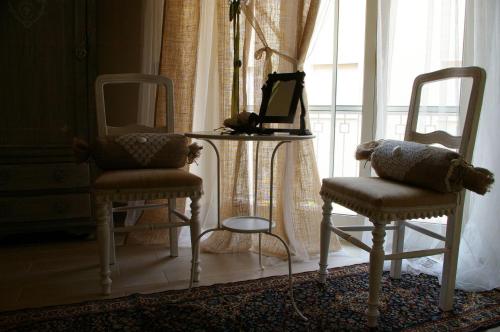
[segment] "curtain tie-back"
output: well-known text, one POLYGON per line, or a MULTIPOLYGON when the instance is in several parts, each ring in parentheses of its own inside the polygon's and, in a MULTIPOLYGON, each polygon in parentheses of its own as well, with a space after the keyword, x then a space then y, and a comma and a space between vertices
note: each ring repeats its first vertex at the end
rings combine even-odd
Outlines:
POLYGON ((270 58, 273 53, 283 58, 289 62, 293 64, 297 64, 298 60, 292 57, 278 51, 269 47, 269 46, 266 45, 256 51, 255 54, 255 59, 259 60, 262 58, 262 54, 266 51, 266 59, 270 58))
POLYGON ((264 74, 266 75, 272 72, 272 54, 275 54, 281 57, 291 63, 296 65, 298 61, 296 59, 269 47, 269 46, 266 45, 256 51, 255 54, 255 59, 259 60, 261 59, 264 52, 265 52, 265 67, 264 74))
POLYGON ((298 60, 290 56, 280 52, 272 48, 268 45, 263 32, 252 11, 246 4, 242 4, 241 8, 246 18, 255 31, 257 36, 263 45, 263 46, 254 53, 255 59, 260 60, 264 52, 266 53, 265 57, 265 61, 264 74, 266 79, 268 74, 272 72, 272 64, 271 57, 272 59, 272 54, 276 54, 289 62, 296 65, 298 62, 298 60))
POLYGON ((255 52, 255 59, 260 60, 262 57, 262 55, 265 51, 266 53, 266 58, 268 52, 272 52, 272 49, 270 47, 266 46, 263 47, 259 49, 255 52))

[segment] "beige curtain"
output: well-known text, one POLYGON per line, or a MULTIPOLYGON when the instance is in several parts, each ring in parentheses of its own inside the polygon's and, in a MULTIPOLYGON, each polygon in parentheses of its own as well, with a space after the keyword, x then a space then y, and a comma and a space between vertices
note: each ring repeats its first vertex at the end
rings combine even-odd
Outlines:
MULTIPOLYGON (((268 71, 288 72, 302 69, 312 34, 320 2, 319 0, 255 0, 248 3, 246 12, 252 13, 260 28, 257 35, 253 40, 257 59, 249 54, 250 44, 249 21, 244 19, 242 13, 241 27, 244 38, 243 63, 247 65, 242 72, 253 76, 254 96, 246 96, 244 91, 240 92, 257 113, 261 100, 261 88, 268 71), (272 61, 266 65, 266 58, 272 61)), ((320 182, 315 159, 312 140, 300 143, 292 143, 280 148, 275 166, 275 177, 273 197, 273 219, 276 223, 275 233, 283 237, 296 257, 306 259, 319 252, 320 225, 322 200, 319 195, 320 182)), ((221 187, 221 219, 231 216, 248 214, 251 210, 249 181, 248 164, 255 154, 255 144, 252 151, 246 143, 228 143, 221 145, 222 182, 221 187)), ((220 86, 220 119, 230 117, 231 81, 233 65, 230 23, 228 19, 228 0, 218 0, 217 9, 218 21, 218 51, 220 86)), ((202 243, 203 250, 213 252, 232 252, 256 249, 256 236, 217 232, 202 243)), ((258 215, 267 217, 269 208, 269 169, 271 153, 276 143, 265 143, 260 145, 258 183, 259 188, 256 200, 258 215)), ((285 256, 285 251, 281 243, 271 237, 263 236, 263 252, 270 255, 285 256)), ((331 250, 341 249, 337 239, 333 236, 331 250)), ((240 87, 244 88, 245 78, 241 77, 240 87)), ((247 105, 242 105, 239 109, 244 109, 247 105)))
MULTIPOLYGON (((164 7, 162 42, 159 73, 173 80, 174 90, 175 132, 190 132, 192 128, 197 49, 200 14, 200 0, 165 0, 164 7)), ((168 243, 168 230, 157 230, 153 231, 140 231, 130 233, 127 239, 127 243, 155 244, 159 243, 164 244, 168 243)), ((164 91, 160 89, 157 96, 155 124, 162 126, 166 125, 165 108, 165 98, 164 91)), ((155 221, 162 222, 167 214, 166 209, 145 210, 138 223, 155 221)), ((177 200, 177 208, 182 211, 184 200, 177 200)))

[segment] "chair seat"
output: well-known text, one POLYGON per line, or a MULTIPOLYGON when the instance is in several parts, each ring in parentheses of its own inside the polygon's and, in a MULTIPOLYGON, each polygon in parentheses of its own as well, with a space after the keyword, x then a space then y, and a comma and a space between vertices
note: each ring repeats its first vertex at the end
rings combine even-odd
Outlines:
POLYGON ((339 177, 323 179, 321 191, 321 195, 352 210, 373 220, 384 222, 388 222, 398 220, 435 217, 453 214, 457 205, 457 193, 441 193, 388 180, 377 177, 339 177))
POLYGON ((147 199, 160 198, 161 196, 184 197, 195 194, 197 196, 201 195, 202 191, 202 178, 181 169, 135 169, 133 170, 117 170, 104 172, 97 177, 93 186, 94 192, 98 195, 111 195, 113 196, 129 194, 128 199, 133 200, 130 195, 134 196, 138 199, 147 199), (171 195, 163 195, 166 193, 171 193, 171 195), (146 197, 148 192, 150 197, 146 197))

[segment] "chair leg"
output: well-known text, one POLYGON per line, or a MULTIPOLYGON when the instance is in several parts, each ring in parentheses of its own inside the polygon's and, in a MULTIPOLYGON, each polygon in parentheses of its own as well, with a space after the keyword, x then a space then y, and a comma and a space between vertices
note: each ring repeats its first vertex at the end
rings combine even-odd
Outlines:
POLYGON ((379 310, 378 310, 382 276, 384 259, 384 247, 383 247, 385 235, 385 223, 373 221, 375 227, 372 232, 373 240, 372 248, 370 253, 369 272, 369 292, 368 303, 367 318, 369 327, 376 327, 379 314, 379 310))
POLYGON ((110 259, 110 239, 109 216, 109 206, 110 202, 97 202, 96 207, 97 236, 98 240, 100 259, 100 268, 102 291, 103 295, 109 295, 111 291, 111 285, 112 281, 110 277, 111 273, 110 266, 109 267, 110 259))
POLYGON ((113 208, 113 204, 114 203, 110 202, 108 207, 109 223, 110 244, 109 251, 110 249, 110 264, 113 265, 116 263, 116 249, 114 231, 114 223, 113 208))
MULTIPOLYGON (((178 257, 178 228, 176 227, 171 227, 173 228, 169 228, 169 232, 170 252, 170 257, 178 257)), ((168 212, 169 222, 175 221, 176 217, 173 213, 172 211, 175 210, 176 206, 176 200, 177 199, 173 198, 168 200, 168 212)))
MULTIPOLYGON (((393 233, 392 253, 398 253, 403 252, 404 248, 405 226, 404 221, 395 221, 396 228, 393 233)), ((402 259, 391 260, 390 275, 391 277, 397 279, 401 279, 402 263, 402 259)))
POLYGON ((192 281, 197 282, 199 281, 199 274, 201 271, 199 264, 199 251, 198 238, 201 229, 199 219, 199 201, 200 197, 191 197, 191 206, 190 204, 191 212, 190 228, 192 255, 192 281))
POLYGON ((320 246, 319 279, 320 282, 325 283, 328 274, 327 270, 328 262, 328 254, 331 235, 331 221, 332 205, 332 201, 326 197, 322 197, 324 202, 323 207, 323 215, 321 224, 320 237, 320 246))
POLYGON ((441 285, 439 306, 442 311, 450 311, 453 307, 454 291, 455 287, 457 266, 459 250, 459 244, 461 232, 461 226, 453 216, 449 216, 447 220, 446 238, 446 242, 445 246, 448 251, 444 255, 441 285))

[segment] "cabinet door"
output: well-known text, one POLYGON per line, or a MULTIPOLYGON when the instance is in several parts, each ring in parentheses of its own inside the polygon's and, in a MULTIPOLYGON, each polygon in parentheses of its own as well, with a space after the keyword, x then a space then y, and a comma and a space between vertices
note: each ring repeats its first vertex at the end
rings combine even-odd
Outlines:
POLYGON ((0 39, 1 43, 0 62, 0 161, 32 161, 55 162, 72 160, 71 144, 74 136, 88 138, 87 85, 87 42, 86 35, 87 27, 86 8, 87 4, 85 0, 0 0, 0 39))

